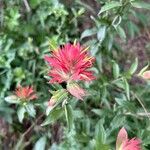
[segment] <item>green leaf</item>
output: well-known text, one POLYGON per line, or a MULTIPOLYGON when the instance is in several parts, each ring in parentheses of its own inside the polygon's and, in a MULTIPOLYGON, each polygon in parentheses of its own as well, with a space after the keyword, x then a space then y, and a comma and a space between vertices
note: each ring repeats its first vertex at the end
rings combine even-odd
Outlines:
POLYGON ((119 15, 115 17, 112 23, 112 24, 116 29, 121 22, 122 20, 122 17, 119 15))
POLYGON ((106 134, 105 130, 103 126, 104 120, 103 119, 101 120, 96 124, 95 131, 95 135, 96 137, 95 138, 96 142, 95 149, 98 150, 101 148, 103 150, 109 150, 109 149, 108 145, 105 144, 106 140, 106 134))
POLYGON ((28 114, 32 117, 35 117, 36 113, 35 108, 34 110, 34 105, 30 103, 29 103, 25 105, 26 110, 28 114))
POLYGON ((120 72, 119 65, 115 62, 113 62, 113 75, 116 80, 119 76, 120 74, 120 72))
POLYGON ((140 76, 148 69, 149 65, 149 62, 148 65, 145 66, 138 74, 138 76, 140 76))
POLYGON ((56 50, 58 47, 57 42, 53 39, 52 38, 49 42, 50 48, 52 50, 56 50))
POLYGON ((26 111, 25 107, 24 106, 20 106, 17 111, 18 118, 20 123, 22 123, 23 119, 24 119, 24 115, 26 111))
POLYGON ((124 117, 121 113, 121 115, 115 115, 115 116, 111 122, 110 126, 111 126, 112 129, 118 128, 123 126, 126 120, 125 119, 125 115, 124 117))
POLYGON ((147 1, 147 3, 145 2, 141 2, 135 1, 137 2, 131 2, 132 6, 136 8, 140 8, 149 9, 150 11, 150 5, 147 1))
POLYGON ((58 105, 63 101, 67 99, 68 98, 68 94, 66 90, 62 89, 58 90, 53 92, 53 97, 52 95, 51 100, 52 100, 56 103, 51 107, 47 107, 46 112, 47 117, 51 111, 58 105))
POLYGON ((21 102, 19 101, 17 96, 13 95, 12 95, 5 97, 5 101, 11 104, 17 104, 21 102))
POLYGON ((97 38, 101 43, 104 39, 106 34, 106 26, 103 26, 99 28, 97 34, 97 38))
POLYGON ((46 144, 46 137, 44 136, 42 137, 35 143, 34 150, 45 150, 46 144))
POLYGON ((129 101, 125 99, 121 98, 115 98, 115 101, 118 103, 120 107, 118 108, 122 108, 126 110, 127 111, 131 112, 136 113, 136 109, 137 109, 135 105, 129 101))
POLYGON ((77 118, 83 118, 84 116, 84 114, 82 110, 74 110, 73 113, 74 116, 72 117, 77 118))
POLYGON ((41 125, 42 126, 43 126, 54 123, 54 122, 60 118, 63 114, 63 109, 61 108, 56 108, 52 110, 45 120, 41 125))
POLYGON ((130 99, 130 90, 129 85, 126 79, 124 79, 124 87, 126 94, 126 95, 128 99, 129 101, 130 99))
POLYGON ((43 0, 31 0, 29 1, 32 8, 34 8, 38 6, 42 1, 43 0))
POLYGON ((20 80, 25 78, 25 74, 22 68, 20 67, 16 67, 14 70, 14 76, 19 79, 20 79, 20 80))
POLYGON ((110 150, 109 146, 105 144, 100 143, 97 139, 96 144, 95 150, 110 150))
POLYGON ((81 38, 79 39, 82 39, 86 37, 92 36, 92 35, 96 34, 96 29, 94 28, 90 29, 86 29, 81 35, 81 38))
POLYGON ((107 11, 116 7, 119 7, 123 5, 119 2, 113 1, 110 2, 104 5, 101 9, 99 13, 100 14, 103 12, 107 11))
POLYGON ((101 110, 99 109, 92 109, 91 111, 93 112, 97 115, 101 116, 101 110))
POLYGON ((106 135, 105 130, 102 124, 98 125, 96 128, 96 132, 97 136, 96 139, 99 139, 97 140, 104 144, 106 140, 106 135))
POLYGON ((67 121, 69 130, 72 128, 73 128, 73 111, 71 105, 67 104, 64 106, 65 108, 65 112, 67 121), (66 106, 67 107, 65 107, 65 106, 66 106))
POLYGON ((134 74, 136 70, 137 70, 138 64, 138 59, 136 58, 134 62, 131 66, 129 70, 129 72, 132 76, 133 72, 134 74))
POLYGON ((136 36, 134 35, 140 33, 140 29, 139 28, 136 24, 131 21, 128 21, 127 24, 128 29, 128 33, 131 37, 132 38, 133 38, 136 36))
POLYGON ((48 117, 49 113, 56 107, 49 107, 49 105, 46 109, 46 114, 48 117))
POLYGON ((77 13, 78 16, 82 16, 80 15, 84 14, 85 10, 82 6, 82 9, 81 7, 77 13))
POLYGON ((124 30, 121 26, 118 26, 117 28, 117 32, 119 35, 121 39, 125 40, 126 38, 126 34, 124 30))

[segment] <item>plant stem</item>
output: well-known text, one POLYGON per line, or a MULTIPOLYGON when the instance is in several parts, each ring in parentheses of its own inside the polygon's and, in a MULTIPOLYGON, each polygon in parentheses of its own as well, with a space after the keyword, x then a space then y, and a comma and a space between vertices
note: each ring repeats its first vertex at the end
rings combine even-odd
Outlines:
POLYGON ((28 13, 29 11, 30 13, 31 9, 29 5, 27 0, 23 0, 25 6, 27 10, 28 13))
POLYGON ((68 128, 69 126, 68 113, 67 108, 67 104, 65 104, 64 107, 66 120, 67 122, 67 123, 68 128))
POLYGON ((149 114, 142 101, 138 96, 137 94, 132 91, 131 90, 132 95, 136 98, 144 110, 146 115, 150 121, 150 117, 149 114))
POLYGON ((21 145, 22 145, 22 143, 25 137, 34 127, 38 122, 44 115, 44 114, 45 113, 41 114, 29 128, 24 132, 20 138, 19 142, 17 143, 14 149, 15 150, 19 150, 21 145))

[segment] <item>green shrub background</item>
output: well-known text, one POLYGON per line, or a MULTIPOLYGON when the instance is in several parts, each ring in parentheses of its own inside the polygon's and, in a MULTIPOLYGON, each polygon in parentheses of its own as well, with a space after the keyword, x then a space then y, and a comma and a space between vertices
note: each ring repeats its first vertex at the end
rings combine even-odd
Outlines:
POLYGON ((95 1, 85 0, 80 1, 62 0, 64 1, 54 0, 1 0, 0 3, 0 148, 4 150, 19 149, 28 149, 42 150, 46 149, 57 150, 105 150, 114 149, 118 131, 123 126, 127 128, 130 137, 139 137, 142 141, 143 150, 150 150, 150 84, 137 76, 138 71, 149 63, 150 55, 150 36, 149 25, 150 5, 148 1, 125 0, 119 1, 99 0, 95 1), (98 80, 88 83, 82 83, 84 88, 89 92, 89 96, 85 97, 84 103, 73 98, 70 102, 72 107, 70 111, 70 124, 71 130, 68 131, 65 118, 64 113, 60 106, 59 110, 50 116, 43 115, 40 119, 36 120, 41 114, 45 114, 46 106, 46 102, 52 97, 49 91, 58 88, 48 83, 48 79, 47 75, 49 68, 44 61, 44 55, 50 52, 54 44, 58 46, 69 42, 73 42, 75 39, 82 44, 89 46, 91 53, 96 59, 93 69, 98 80), (17 115, 18 106, 4 102, 5 97, 11 95, 19 83, 22 85, 33 85, 37 92, 39 98, 33 102, 36 110, 36 117, 32 118, 26 114, 23 123, 19 123, 17 115), (46 118, 50 118, 46 126, 40 126, 46 118), (33 125, 32 129, 24 136, 29 127, 33 125))

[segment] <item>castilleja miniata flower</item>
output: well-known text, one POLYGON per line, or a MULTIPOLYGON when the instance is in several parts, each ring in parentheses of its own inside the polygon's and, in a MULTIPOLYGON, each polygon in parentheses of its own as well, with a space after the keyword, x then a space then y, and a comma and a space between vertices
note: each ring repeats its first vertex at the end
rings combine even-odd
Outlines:
POLYGON ((92 67, 92 64, 94 60, 94 58, 90 56, 88 52, 87 53, 87 48, 85 48, 81 47, 79 43, 75 44, 73 44, 67 43, 69 44, 65 44, 62 48, 58 48, 58 49, 53 51, 51 56, 45 56, 45 59, 49 64, 52 67, 49 73, 49 74, 52 78, 50 82, 52 83, 57 82, 57 83, 61 83, 64 81, 68 82, 69 81, 75 81, 84 80, 89 81, 95 79, 94 75, 93 77, 93 72, 88 70, 88 69, 92 67))
POLYGON ((116 143, 116 150, 141 150, 141 145, 140 147, 141 141, 138 139, 134 138, 130 139, 132 140, 128 139, 128 135, 126 130, 124 129, 126 128, 123 128, 119 131, 116 143))
POLYGON ((50 83, 61 83, 66 82, 67 86, 67 90, 74 96, 79 99, 82 99, 83 96, 85 96, 85 91, 78 86, 77 83, 75 85, 74 83, 78 81, 90 81, 94 79, 96 79, 95 78, 92 71, 89 70, 92 66, 95 59, 88 53, 87 48, 82 47, 79 43, 75 43, 73 44, 67 43, 61 48, 59 48, 53 51, 51 55, 52 56, 45 56, 45 59, 49 64, 51 67, 51 71, 50 69, 49 75, 52 79, 51 78, 50 83))
POLYGON ((16 89, 15 92, 16 95, 19 99, 24 100, 30 100, 37 99, 37 95, 35 94, 35 90, 34 92, 32 85, 31 87, 29 86, 23 87, 19 85, 16 89))

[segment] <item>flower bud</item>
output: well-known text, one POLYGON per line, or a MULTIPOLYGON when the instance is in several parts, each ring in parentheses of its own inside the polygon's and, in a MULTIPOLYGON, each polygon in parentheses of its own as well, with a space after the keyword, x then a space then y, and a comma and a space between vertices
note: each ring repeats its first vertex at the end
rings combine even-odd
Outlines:
POLYGON ((85 90, 81 88, 78 84, 74 82, 71 82, 67 84, 67 89, 69 93, 78 99, 83 100, 83 98, 86 94, 85 90))
POLYGON ((148 71, 146 71, 141 75, 144 79, 149 80, 150 80, 150 70, 148 71))
POLYGON ((66 99, 67 99, 68 94, 66 90, 64 89, 60 89, 62 90, 58 90, 53 93, 53 95, 48 103, 48 106, 52 107, 57 103, 59 103, 66 99))

